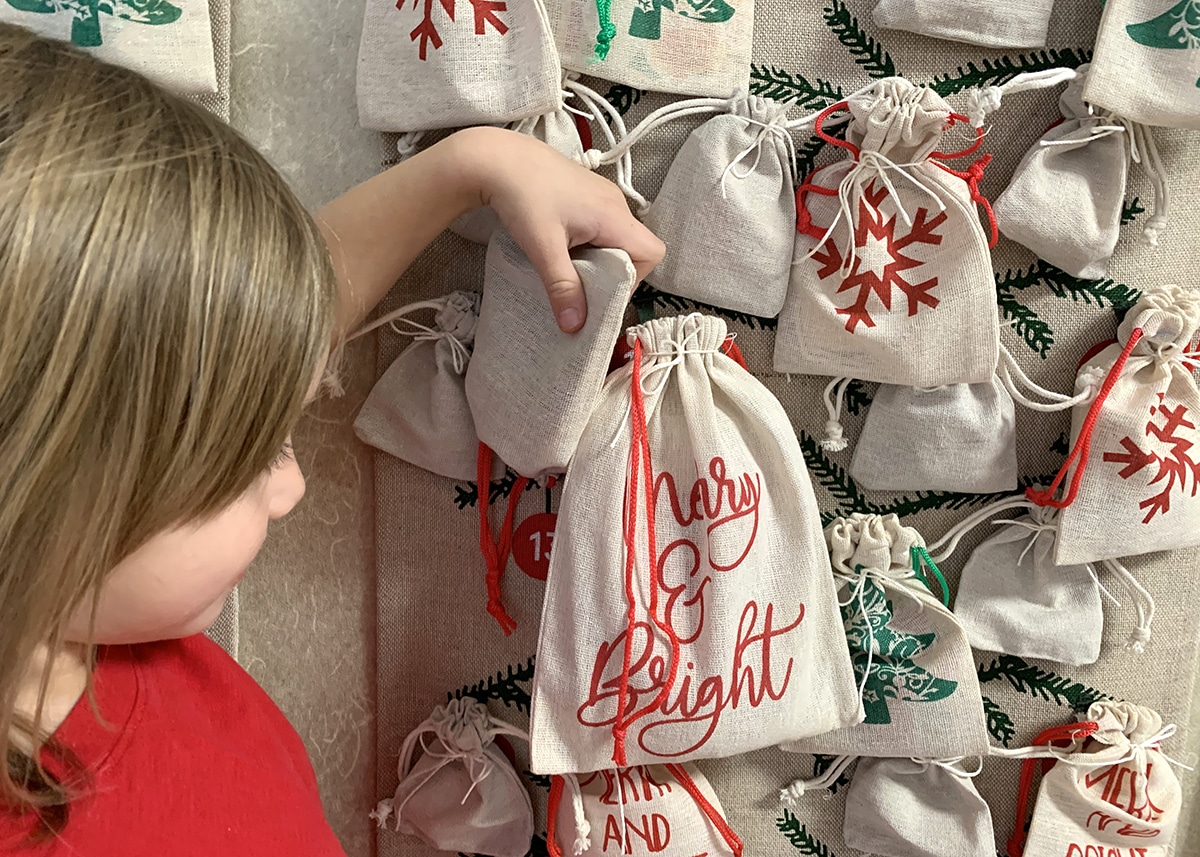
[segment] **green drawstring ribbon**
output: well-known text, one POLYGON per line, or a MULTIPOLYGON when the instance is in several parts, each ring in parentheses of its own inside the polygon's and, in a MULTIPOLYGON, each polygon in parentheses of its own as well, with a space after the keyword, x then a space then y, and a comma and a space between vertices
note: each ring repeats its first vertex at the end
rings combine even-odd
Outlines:
POLYGON ((611 43, 616 34, 616 29, 611 16, 611 0, 595 0, 600 24, 600 31, 597 36, 595 50, 595 55, 598 60, 602 61, 606 59, 610 49, 611 43))
POLYGON ((950 595, 946 579, 928 552, 924 547, 912 546, 911 551, 913 569, 919 580, 932 592, 932 586, 922 570, 922 564, 931 571, 936 578, 941 588, 941 600, 945 606, 949 608, 949 599, 950 595))

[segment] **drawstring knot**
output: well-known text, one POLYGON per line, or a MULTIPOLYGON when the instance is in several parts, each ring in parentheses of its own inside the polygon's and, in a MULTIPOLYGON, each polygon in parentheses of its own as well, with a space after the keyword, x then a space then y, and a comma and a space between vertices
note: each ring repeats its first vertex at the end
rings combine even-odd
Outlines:
POLYGON ((973 128, 980 128, 984 125, 987 115, 997 111, 1002 104, 1003 90, 998 86, 992 85, 980 88, 973 88, 967 91, 967 105, 966 113, 973 128))

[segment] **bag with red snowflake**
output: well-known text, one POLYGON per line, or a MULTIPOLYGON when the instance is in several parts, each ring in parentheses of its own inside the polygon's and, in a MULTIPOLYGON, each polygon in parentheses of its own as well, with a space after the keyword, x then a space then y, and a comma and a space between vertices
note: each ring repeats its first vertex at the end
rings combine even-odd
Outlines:
POLYGON ((526 734, 491 716, 485 706, 469 696, 436 707, 430 716, 407 736, 399 757, 399 785, 392 799, 381 801, 373 815, 382 829, 393 819, 395 830, 414 836, 437 850, 504 857, 523 857, 528 852, 534 821, 530 798, 512 762, 498 743, 506 736, 528 741, 526 734))
POLYGON ((961 757, 942 760, 897 758, 864 758, 859 761, 846 795, 844 840, 848 848, 883 857, 995 857, 996 846, 990 809, 975 787, 973 779, 982 770, 982 759, 977 767, 969 767, 961 757))
POLYGON ((488 247, 483 296, 473 355, 466 373, 465 389, 480 440, 519 474, 534 478, 564 472, 601 392, 613 347, 621 331, 626 306, 638 278, 629 257, 620 250, 585 248, 572 253, 587 299, 588 315, 582 330, 568 336, 557 327, 543 283, 528 258, 507 232, 499 231, 488 247))
POLYGON ((873 12, 874 23, 881 28, 903 30, 931 37, 997 48, 1022 48, 1045 47, 1054 0, 1013 0, 981 2, 977 0, 880 0, 873 12))
POLYGON ((991 493, 1016 490, 1018 478, 1014 400, 997 377, 989 383, 952 385, 932 388, 899 387, 882 384, 873 399, 849 469, 854 480, 867 489, 899 491, 932 490, 972 493, 991 493))
POLYGON ((1198 129, 1200 125, 1200 3, 1195 0, 1179 0, 1170 5, 1166 0, 1108 0, 1105 6, 1092 60, 1092 70, 1083 93, 1085 101, 1146 125, 1198 129))
POLYGON ((1082 98, 1088 65, 1078 68, 1078 77, 1067 86, 1059 101, 1063 120, 1049 129, 1025 155, 1006 190, 997 198, 994 209, 1000 232, 1077 278, 1103 278, 1119 236, 1130 158, 1142 163, 1154 184, 1156 196, 1155 210, 1144 230, 1145 239, 1153 244, 1166 224, 1166 189, 1155 141, 1149 129, 1104 111, 1098 112, 1082 98))
POLYGON ((860 723, 781 746, 791 752, 881 757, 944 758, 987 754, 988 742, 979 687, 972 655, 961 625, 945 604, 950 595, 944 579, 925 549, 924 539, 914 529, 901 525, 896 515, 854 515, 835 519, 825 530, 844 624, 842 635, 851 655, 864 717, 860 723), (941 601, 932 595, 926 572, 933 574, 943 593, 941 601))
POLYGON ((857 722, 860 708, 820 529, 819 512, 795 433, 781 405, 759 381, 724 353, 728 333, 723 319, 696 314, 654 320, 630 329, 631 363, 610 375, 567 474, 543 610, 532 698, 532 769, 545 774, 730 756, 857 722))
POLYGON ((357 70, 357 96, 360 125, 371 130, 409 132, 487 124, 502 124, 555 111, 561 107, 560 66, 543 0, 367 0, 357 70))
POLYGON ((1047 747, 1044 753, 1053 763, 1042 779, 1031 823, 1026 834, 1024 819, 1038 759, 1029 757, 1023 764, 1017 806, 1017 825, 1007 847, 1008 857, 1058 855, 1086 857, 1093 854, 1135 857, 1167 857, 1181 811, 1181 787, 1172 765, 1177 764, 1162 751, 1161 744, 1177 732, 1174 724, 1164 725, 1161 715, 1150 708, 1126 702, 1103 701, 1094 703, 1079 717, 1080 723, 1048 730, 1033 741, 1037 745, 1059 737, 1070 742, 1065 748, 1047 747))
POLYGON ((640 89, 677 94, 728 98, 729 93, 748 90, 754 17, 754 0, 557 0, 553 5, 553 23, 563 67, 640 89))
POLYGON ((642 857, 663 853, 725 857, 741 857, 743 844, 727 822, 720 803, 704 775, 693 764, 666 764, 607 769, 579 776, 577 788, 570 780, 555 776, 552 780, 548 813, 547 845, 550 856, 598 857, 621 854, 642 857), (581 814, 586 820, 582 838, 576 820, 581 814), (572 791, 569 801, 563 792, 572 791))
POLYGON ((994 230, 990 242, 975 212, 975 202, 988 206, 977 185, 990 156, 984 156, 960 173, 945 162, 976 153, 983 139, 979 128, 973 145, 959 152, 939 152, 945 129, 968 119, 953 112, 937 92, 899 78, 889 78, 827 109, 816 119, 815 130, 820 138, 849 152, 848 159, 814 171, 797 190, 798 225, 790 287, 779 321, 774 358, 776 371, 856 378, 903 386, 927 387, 990 382, 998 364, 999 324, 989 247, 996 239, 994 230), (849 111, 851 118, 845 141, 828 135, 823 124, 837 111, 849 111))
POLYGON ((1039 505, 1062 509, 1054 560, 1062 566, 1200 545, 1200 459, 1196 418, 1200 415, 1200 391, 1192 372, 1199 362, 1189 351, 1200 324, 1200 292, 1177 286, 1163 286, 1147 290, 1119 327, 1118 341, 1085 359, 1076 383, 1081 388, 1099 374, 1104 380, 1094 398, 1073 408, 1071 451, 1066 462, 1046 491, 1029 491, 1029 498, 1039 505))
POLYGON ((669 169, 660 192, 644 217, 645 224, 667 244, 665 259, 646 277, 648 283, 663 291, 711 305, 761 317, 777 317, 787 293, 794 239, 795 205, 792 164, 793 144, 786 117, 789 105, 758 96, 742 96, 723 105, 721 114, 705 122, 689 136, 669 169))
MULTIPOLYGON (((439 299, 411 304, 377 319, 354 335, 358 336, 385 325, 414 341, 384 373, 369 394, 354 423, 355 433, 364 443, 437 474, 466 482, 476 478, 478 440, 465 393, 464 378, 470 359, 478 318, 479 294, 457 291, 439 299), (407 316, 427 309, 435 312, 433 327, 416 322, 407 316)), ((500 464, 496 476, 504 471, 500 464)))

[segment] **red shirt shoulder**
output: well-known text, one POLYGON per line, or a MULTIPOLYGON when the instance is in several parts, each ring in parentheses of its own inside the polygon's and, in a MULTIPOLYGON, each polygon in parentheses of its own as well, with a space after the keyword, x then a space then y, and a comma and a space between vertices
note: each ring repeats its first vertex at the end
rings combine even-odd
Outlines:
POLYGON ((100 652, 94 681, 99 720, 85 696, 55 733, 58 740, 85 764, 89 779, 81 795, 73 802, 63 836, 37 846, 27 842, 28 823, 0 812, 0 850, 5 853, 83 857, 274 857, 345 857, 325 818, 313 771, 300 737, 259 685, 218 646, 202 636, 184 640, 106 648, 100 652))

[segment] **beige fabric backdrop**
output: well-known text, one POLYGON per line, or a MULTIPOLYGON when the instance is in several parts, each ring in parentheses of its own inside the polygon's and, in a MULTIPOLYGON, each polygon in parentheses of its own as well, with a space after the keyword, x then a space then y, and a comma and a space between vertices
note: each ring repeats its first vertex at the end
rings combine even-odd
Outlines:
MULTIPOLYGON (((506 601, 521 627, 506 639, 484 611, 483 565, 479 556, 474 489, 426 474, 384 455, 376 459, 378 595, 378 797, 388 796, 396 785, 395 756, 405 734, 450 693, 471 692, 488 700, 495 713, 523 727, 543 584, 511 565, 504 583, 506 601)), ((1153 642, 1142 658, 1123 652, 1122 641, 1133 623, 1132 609, 1105 606, 1106 628, 1101 663, 1081 668, 1005 660, 977 651, 984 692, 1013 724, 1010 736, 997 715, 994 730, 1016 747, 1044 727, 1071 720, 1071 704, 1089 689, 1151 705, 1181 727, 1166 749, 1184 761, 1197 759, 1187 746, 1200 625, 1195 607, 1200 582, 1196 552, 1141 557, 1129 565, 1160 603, 1153 642)), ((1010 329, 1002 339, 1038 383, 1068 390, 1076 361, 1090 345, 1115 333, 1115 316, 1108 299, 1158 282, 1182 280, 1196 286, 1197 186, 1200 182, 1200 152, 1194 135, 1162 133, 1159 141, 1175 195, 1173 223, 1157 253, 1136 243, 1137 225, 1125 227, 1112 270, 1114 283, 1082 290, 1035 269, 1032 254, 1006 241, 993 254, 1003 303, 1013 312, 1040 320, 1053 343, 1041 355, 1010 329)), ((1000 52, 875 29, 869 15, 874 0, 828 0, 827 4, 757 0, 755 30, 756 85, 790 97, 821 81, 847 94, 890 68, 920 83, 1005 66, 1022 52, 1000 52)), ((809 795, 793 814, 779 808, 778 789, 796 776, 812 774, 812 758, 768 750, 744 757, 701 764, 752 855, 800 853, 853 856, 840 837, 844 790, 829 800, 809 795)), ((930 497, 859 493, 845 475, 850 453, 824 454, 814 446, 826 419, 819 398, 824 379, 776 376, 770 369, 772 331, 758 321, 743 319, 732 324, 752 369, 783 401, 805 446, 823 510, 897 509, 931 540, 978 504, 966 498, 959 509, 935 509, 930 497)), ((983 188, 994 199, 1024 151, 1058 115, 1055 93, 1012 97, 996 119, 985 148, 997 155, 983 188)), ((447 236, 422 258, 394 293, 391 303, 439 295, 452 289, 480 287, 483 250, 447 236)), ((1019 418, 1021 471, 1028 478, 1052 473, 1063 458, 1053 448, 1068 429, 1067 416, 1036 416, 1023 411, 1019 418)), ((1093 43, 1100 8, 1095 0, 1058 0, 1049 44, 1082 56, 1093 43)), ((635 152, 637 187, 652 199, 672 157, 694 124, 682 123, 662 130, 635 152)), ((977 783, 993 808, 999 846, 1012 830, 1017 764, 991 760, 977 783)), ((391 831, 379 833, 378 850, 383 855, 424 855, 428 849, 391 831)), ((559 492, 537 489, 523 497, 516 521, 555 505, 559 492)), ((395 357, 403 343, 386 332, 380 337, 378 372, 395 357)), ((647 95, 626 118, 634 121, 668 99, 647 95)), ((986 533, 980 532, 946 568, 953 586, 969 549, 986 533)), ((1137 171, 1129 194, 1148 204, 1150 188, 1137 171)), ((862 412, 846 419, 851 441, 861 425, 862 412)), ((661 316, 687 305, 662 301, 654 308, 661 316)), ((1184 831, 1176 853, 1195 853, 1196 845, 1184 846, 1184 831)), ((544 803, 544 788, 530 784, 537 803, 544 803)), ((1026 61, 1037 63, 1044 55, 1026 52, 1026 61)))

